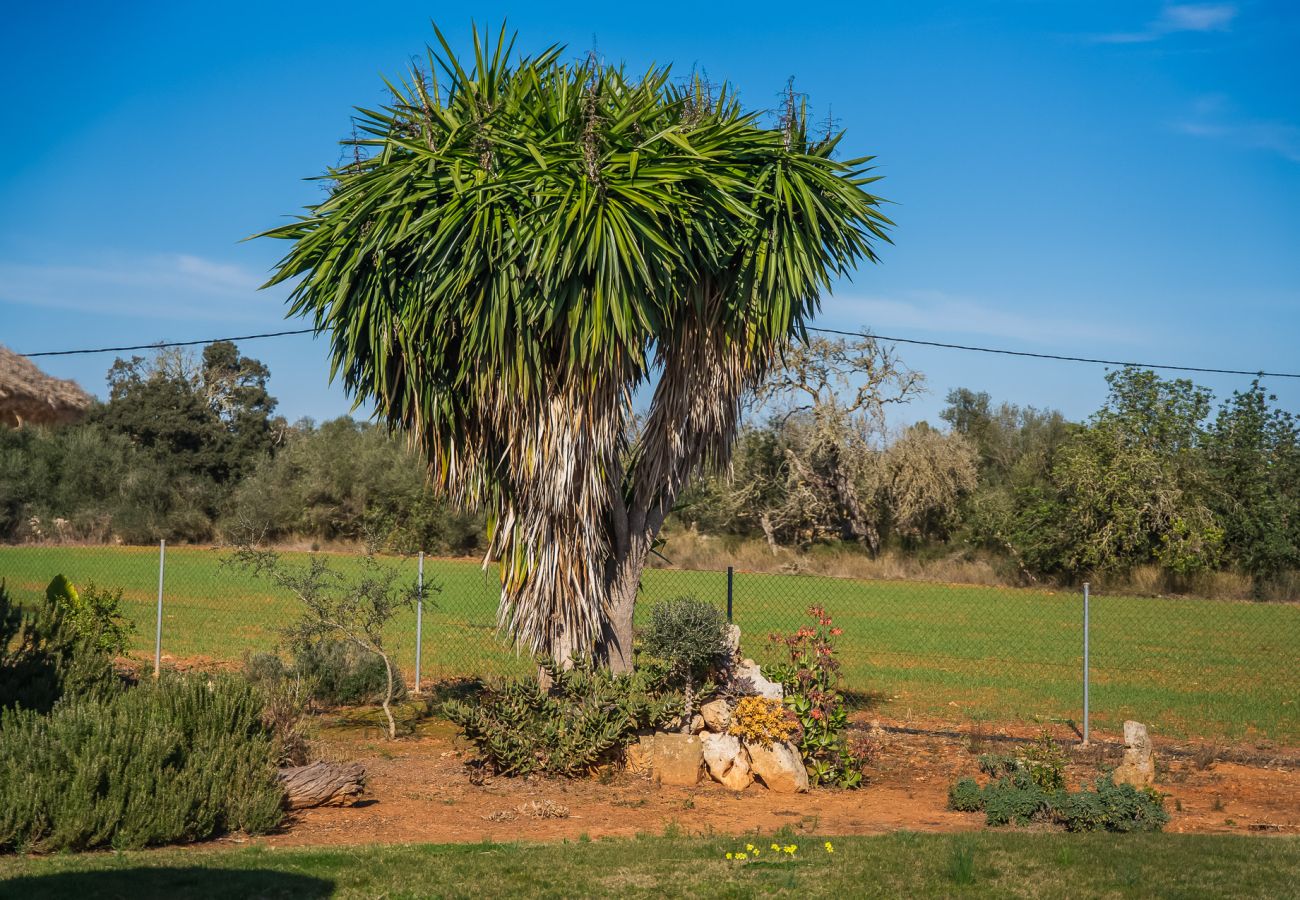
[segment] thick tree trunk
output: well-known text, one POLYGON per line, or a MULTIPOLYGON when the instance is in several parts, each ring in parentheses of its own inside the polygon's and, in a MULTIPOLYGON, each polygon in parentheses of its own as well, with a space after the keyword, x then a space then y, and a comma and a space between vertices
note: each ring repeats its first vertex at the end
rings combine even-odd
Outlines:
POLYGON ((634 629, 633 622, 635 605, 646 554, 638 550, 609 561, 607 581, 609 612, 602 626, 602 632, 597 647, 597 661, 617 674, 632 672, 634 665, 634 629))

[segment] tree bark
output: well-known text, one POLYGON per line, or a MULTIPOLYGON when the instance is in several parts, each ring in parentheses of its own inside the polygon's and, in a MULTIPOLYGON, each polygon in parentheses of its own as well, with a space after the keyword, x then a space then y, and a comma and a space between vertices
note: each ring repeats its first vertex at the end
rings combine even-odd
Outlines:
POLYGON ((634 611, 646 554, 640 547, 634 552, 616 555, 607 566, 608 614, 602 624, 602 631, 597 646, 597 661, 616 674, 632 672, 634 665, 634 611))
POLYGON ((365 770, 360 764, 341 765, 322 762, 317 762, 310 765, 280 769, 277 776, 285 791, 285 805, 289 810, 329 805, 346 805, 352 803, 365 790, 365 770))

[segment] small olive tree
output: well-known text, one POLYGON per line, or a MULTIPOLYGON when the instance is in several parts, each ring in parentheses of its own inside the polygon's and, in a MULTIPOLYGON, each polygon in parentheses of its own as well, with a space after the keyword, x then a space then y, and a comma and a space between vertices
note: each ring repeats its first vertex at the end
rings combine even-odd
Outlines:
POLYGON ((694 691, 696 679, 706 677, 710 670, 724 664, 730 648, 727 642, 727 623, 724 615, 716 606, 693 597, 685 596, 656 604, 651 610, 648 624, 643 635, 644 651, 668 664, 670 677, 684 682, 685 703, 681 731, 688 733, 694 710, 694 691))
POLYGON ((383 630, 398 611, 411 606, 416 588, 399 584, 397 571, 381 564, 369 554, 361 558, 359 574, 351 577, 331 567, 325 556, 313 555, 305 567, 287 565, 275 551, 246 545, 238 547, 230 560, 231 564, 249 571, 294 594, 304 607, 298 620, 282 631, 293 646, 311 645, 326 639, 348 643, 383 660, 386 676, 386 686, 381 703, 390 740, 396 738, 396 725, 391 708, 397 685, 391 651, 385 645, 383 630))

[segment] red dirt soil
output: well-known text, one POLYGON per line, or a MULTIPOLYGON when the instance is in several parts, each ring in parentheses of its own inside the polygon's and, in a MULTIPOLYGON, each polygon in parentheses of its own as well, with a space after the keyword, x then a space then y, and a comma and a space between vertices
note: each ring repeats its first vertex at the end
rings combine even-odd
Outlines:
MULTIPOLYGON (((1004 739, 1034 737, 1035 728, 975 728, 974 736, 945 733, 942 724, 880 721, 887 731, 881 753, 861 791, 818 790, 802 795, 772 794, 758 785, 738 794, 710 782, 691 788, 660 786, 620 771, 602 779, 491 778, 479 786, 472 784, 465 763, 473 755, 449 724, 436 719, 425 724, 419 736, 388 742, 374 729, 326 728, 319 747, 326 758, 361 762, 369 772, 368 799, 353 807, 312 809, 293 813, 280 833, 258 838, 233 837, 225 840, 280 846, 427 842, 542 841, 671 832, 736 834, 769 833, 787 825, 799 832, 834 835, 879 833, 903 829, 940 832, 984 829, 983 815, 950 812, 945 808, 948 785, 956 778, 976 774, 976 754, 1013 749, 1004 739)), ((1157 742, 1158 783, 1172 818, 1168 832, 1300 834, 1300 758, 1250 747, 1248 763, 1243 749, 1202 748, 1157 742)), ((1116 765, 1121 748, 1111 743, 1072 751, 1067 776, 1070 787, 1084 786, 1097 776, 1100 764, 1116 765)), ((1055 736, 1064 743, 1074 737, 1063 728, 1055 736)), ((1115 735, 1100 735, 1097 741, 1115 742, 1115 735)))

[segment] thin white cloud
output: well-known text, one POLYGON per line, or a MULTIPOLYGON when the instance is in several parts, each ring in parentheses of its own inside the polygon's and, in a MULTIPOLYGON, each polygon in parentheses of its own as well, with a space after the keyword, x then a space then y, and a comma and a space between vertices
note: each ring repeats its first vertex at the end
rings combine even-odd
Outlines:
POLYGON ((1194 105, 1190 115, 1171 124, 1175 131, 1194 137, 1223 141, 1239 147, 1273 153, 1293 162, 1300 163, 1300 126, 1282 120, 1249 118, 1236 115, 1227 99, 1221 93, 1200 98, 1194 105))
POLYGON ((1081 340, 1093 340, 1124 343, 1139 343, 1137 332, 1091 320, 1052 316, 1032 315, 934 291, 917 291, 900 298, 835 295, 824 301, 820 323, 834 323, 847 328, 867 327, 878 333, 888 333, 888 329, 907 330, 898 337, 948 335, 964 335, 1005 339, 1055 347, 1081 340))
POLYGON ((1160 15, 1143 29, 1138 31, 1104 34, 1092 38, 1098 43, 1145 43, 1157 41, 1171 35, 1183 33, 1206 33, 1227 31, 1238 15, 1238 6, 1230 3, 1168 3, 1162 9, 1160 15))
POLYGON ((0 303, 113 315, 181 321, 214 321, 259 322, 279 321, 283 311, 281 297, 257 291, 262 279, 245 268, 192 255, 162 255, 134 258, 116 258, 89 264, 71 265, 0 262, 0 303))

